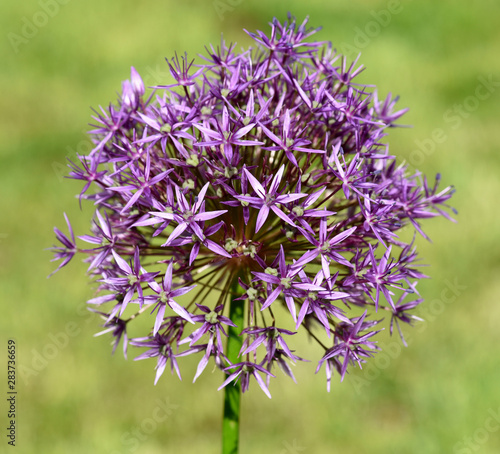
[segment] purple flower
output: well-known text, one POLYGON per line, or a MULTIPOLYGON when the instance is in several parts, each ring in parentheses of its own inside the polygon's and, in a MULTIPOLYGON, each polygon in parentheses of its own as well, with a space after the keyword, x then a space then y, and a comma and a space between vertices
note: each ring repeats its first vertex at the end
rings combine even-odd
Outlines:
POLYGON ((165 273, 164 279, 160 286, 154 280, 148 284, 157 295, 152 298, 156 303, 156 304, 152 312, 157 311, 157 315, 155 320, 155 324, 153 330, 153 335, 156 335, 163 322, 166 308, 167 305, 176 313, 181 317, 191 323, 194 323, 188 311, 176 302, 173 298, 181 296, 192 290, 196 286, 180 287, 172 290, 172 275, 173 263, 170 262, 165 273))
POLYGON ((200 69, 191 75, 190 76, 189 71, 194 61, 194 60, 188 63, 187 54, 180 58, 182 59, 182 63, 180 63, 177 55, 172 59, 172 63, 167 61, 170 71, 171 75, 173 76, 177 83, 171 85, 159 86, 156 88, 167 88, 177 86, 187 86, 194 85, 197 77, 200 74, 204 71, 204 67, 200 69))
POLYGON ((127 358, 128 337, 126 331, 126 327, 127 321, 116 317, 109 319, 107 316, 107 314, 99 311, 94 310, 92 311, 100 314, 102 318, 106 320, 103 326, 105 329, 100 332, 95 334, 94 336, 100 336, 106 334, 111 333, 114 337, 112 354, 114 354, 119 343, 123 337, 123 353, 125 358, 127 358))
POLYGON ((247 203, 254 208, 259 209, 259 213, 256 224, 255 232, 258 232, 267 219, 271 209, 280 219, 295 227, 293 222, 279 207, 279 205, 286 204, 307 196, 307 194, 298 193, 292 194, 280 195, 277 191, 283 175, 284 167, 283 165, 273 178, 267 191, 261 184, 246 168, 243 169, 247 178, 258 197, 244 196, 235 196, 239 200, 247 203))
POLYGON ((55 246, 51 248, 54 252, 54 257, 52 261, 58 260, 62 260, 58 267, 48 277, 52 275, 68 263, 73 258, 77 251, 77 247, 75 241, 74 233, 68 218, 64 212, 64 216, 67 224, 71 239, 61 232, 58 228, 54 228, 54 232, 58 240, 63 246, 55 246))
POLYGON ((206 306, 197 304, 198 307, 202 314, 193 316, 191 318, 193 322, 202 323, 202 326, 198 328, 190 335, 179 343, 182 344, 188 342, 191 346, 201 338, 204 334, 209 333, 210 339, 215 338, 217 347, 220 352, 224 351, 222 340, 222 336, 227 337, 227 334, 222 325, 224 324, 230 326, 237 326, 228 318, 218 313, 223 309, 222 305, 215 307, 213 310, 206 306))
POLYGON ((146 196, 146 200, 151 200, 151 190, 156 184, 165 179, 167 175, 173 171, 172 169, 162 172, 151 178, 151 166, 149 152, 146 156, 146 163, 144 171, 137 169, 133 166, 130 167, 132 176, 130 184, 110 188, 111 190, 121 192, 122 194, 126 194, 126 197, 130 197, 120 213, 120 214, 124 214, 129 208, 135 204, 142 195, 146 196), (132 190, 136 192, 132 195, 132 190))
POLYGON ((242 333, 249 335, 246 340, 242 348, 241 355, 245 355, 256 350, 261 344, 265 343, 266 347, 266 362, 271 362, 276 355, 278 347, 281 347, 282 351, 290 358, 294 357, 281 334, 292 335, 297 334, 291 331, 274 327, 268 327, 266 328, 246 328, 242 333), (247 345, 252 337, 256 337, 250 345, 247 345))
POLYGON ((150 337, 136 338, 130 341, 131 345, 139 347, 149 347, 149 349, 134 359, 139 360, 153 358, 158 358, 156 368, 156 374, 154 384, 156 384, 163 373, 169 360, 170 360, 172 374, 174 370, 175 370, 180 380, 181 378, 180 371, 176 359, 176 355, 173 353, 170 340, 168 336, 156 334, 155 336, 150 337))
POLYGON ((108 277, 103 280, 104 282, 124 294, 123 300, 121 304, 120 316, 124 312, 128 304, 132 299, 133 295, 137 292, 142 307, 143 293, 142 283, 152 282, 158 272, 152 273, 145 272, 144 268, 140 267, 139 248, 135 247, 133 265, 131 266, 113 250, 112 252, 118 268, 118 272, 125 275, 122 277, 108 277))
POLYGON ((304 299, 300 310, 296 324, 296 329, 298 329, 306 315, 314 314, 316 318, 325 328, 327 335, 330 336, 331 327, 330 324, 330 319, 332 316, 347 323, 351 323, 340 308, 328 302, 330 300, 337 300, 349 297, 349 293, 331 290, 332 284, 328 285, 328 290, 321 286, 325 277, 324 272, 319 271, 312 281, 302 270, 299 274, 303 282, 310 282, 314 287, 303 294, 304 299))
POLYGON ((197 147, 215 146, 220 148, 224 156, 227 163, 231 165, 233 158, 233 147, 238 146, 247 146, 262 145, 263 142, 252 140, 244 140, 241 138, 254 128, 255 123, 251 123, 244 126, 240 129, 233 131, 230 128, 228 109, 224 106, 222 114, 222 119, 221 124, 217 124, 217 131, 212 130, 204 126, 198 124, 194 126, 210 139, 208 140, 196 143, 197 147))
POLYGON ((295 301, 294 296, 303 291, 316 291, 324 289, 311 283, 306 283, 294 280, 297 275, 301 271, 300 267, 292 265, 286 265, 284 250, 281 246, 279 254, 276 258, 271 267, 267 267, 264 273, 260 272, 253 272, 255 280, 267 283, 268 296, 261 308, 261 311, 267 308, 277 299, 280 294, 283 294, 285 300, 288 308, 295 322, 296 319, 295 301), (278 268, 274 267, 277 262, 278 268))
POLYGON ((93 258, 88 270, 90 270, 102 264, 108 255, 112 253, 114 247, 118 241, 118 236, 113 231, 113 227, 106 212, 105 214, 106 220, 99 211, 96 211, 96 216, 100 225, 94 224, 96 231, 96 236, 86 235, 79 236, 79 238, 88 243, 99 245, 97 248, 93 249, 93 253, 99 251, 93 258))
POLYGON ((306 232, 304 232, 304 237, 315 247, 304 254, 299 261, 301 263, 307 263, 321 255, 322 270, 326 278, 330 277, 330 264, 332 260, 349 267, 351 266, 350 262, 332 249, 336 245, 340 243, 353 234, 357 227, 352 227, 349 229, 336 235, 328 234, 327 227, 327 222, 326 218, 321 218, 319 230, 319 241, 312 237, 306 232))
POLYGON ((237 382, 241 377, 241 384, 243 393, 249 389, 250 378, 252 377, 256 380, 259 386, 266 395, 271 399, 271 395, 266 384, 257 372, 259 372, 269 376, 274 377, 274 375, 264 368, 256 364, 246 361, 229 366, 225 369, 228 370, 235 369, 218 389, 220 390, 232 382, 237 382))
POLYGON ((392 336, 394 323, 396 324, 399 334, 404 345, 407 346, 406 340, 404 338, 399 322, 406 323, 410 325, 415 321, 424 321, 421 318, 413 314, 406 313, 419 305, 423 300, 422 298, 417 299, 407 303, 401 303, 404 299, 409 293, 403 293, 399 299, 392 312, 390 326, 390 333, 392 336))
MULTIPOLYGON (((374 351, 377 348, 374 342, 369 340, 373 336, 380 331, 372 331, 365 334, 360 334, 360 332, 372 327, 376 322, 363 323, 367 313, 366 311, 362 316, 357 319, 355 325, 341 324, 336 328, 334 342, 334 346, 326 351, 324 355, 319 362, 316 372, 318 372, 324 362, 328 360, 344 358, 340 369, 341 381, 343 381, 349 363, 356 363, 361 367, 362 362, 365 362, 365 358, 372 356, 372 353, 366 349, 366 347, 374 351)), ((327 370, 327 379, 329 380, 330 371, 327 370)))
POLYGON ((291 121, 290 112, 287 108, 284 115, 283 123, 278 136, 261 123, 260 126, 265 134, 275 145, 266 147, 265 149, 274 151, 283 150, 290 162, 297 167, 299 167, 298 162, 293 151, 297 151, 309 153, 326 153, 322 150, 306 148, 303 146, 310 144, 310 140, 298 137, 294 137, 291 132, 291 121))
POLYGON ((172 244, 174 240, 186 230, 197 237, 203 244, 216 253, 225 256, 230 257, 228 253, 221 247, 212 241, 207 239, 202 227, 200 226, 199 222, 210 220, 220 216, 228 211, 226 210, 221 210, 210 212, 205 212, 204 198, 210 183, 206 183, 196 198, 194 204, 189 203, 184 195, 176 185, 175 188, 178 206, 178 213, 162 212, 149 212, 156 217, 174 221, 178 224, 169 236, 167 242, 162 246, 168 246, 172 244))
POLYGON ((69 236, 55 229, 60 246, 52 249, 61 269, 78 253, 89 265, 88 272, 97 286, 97 295, 88 301, 105 320, 104 331, 113 337, 113 351, 122 338, 127 347, 126 327, 149 316, 145 333, 127 344, 148 349, 136 359, 157 358, 156 384, 168 363, 180 375, 177 359, 191 354, 199 357, 195 381, 211 362, 227 376, 222 387, 240 379, 245 392, 254 379, 267 396, 274 365, 294 380, 291 365, 302 360, 291 343, 302 332, 325 350, 317 369, 325 366, 328 390, 335 369, 342 381, 351 366, 360 365, 378 350, 374 339, 380 311, 390 312, 389 328, 411 322, 420 319, 409 312, 423 300, 416 290, 419 280, 428 277, 419 271, 416 246, 398 236, 405 226, 426 238, 422 225, 423 220, 440 216, 450 219, 448 202, 454 191, 451 186, 439 190, 440 175, 433 183, 399 163, 383 138, 407 109, 395 109, 397 99, 390 94, 385 98, 355 80, 363 67, 339 55, 329 43, 310 39, 319 29, 307 29, 307 19, 299 24, 291 16, 287 22, 272 21, 270 33, 249 33, 256 46, 238 53, 234 45, 208 48, 204 64, 196 65, 185 56, 166 61, 175 83, 161 82, 148 95, 138 72, 132 67, 129 80, 124 81, 117 104, 94 111, 91 152, 70 162, 70 177, 83 182, 80 200, 90 201, 97 210, 88 233, 78 237, 89 246, 79 249, 67 217, 69 236), (233 340, 238 332, 243 346, 236 358, 227 351, 228 334, 233 340), (244 321, 235 322, 229 314, 234 300, 243 306, 244 321), (420 298, 404 303, 405 295, 416 293, 420 298))

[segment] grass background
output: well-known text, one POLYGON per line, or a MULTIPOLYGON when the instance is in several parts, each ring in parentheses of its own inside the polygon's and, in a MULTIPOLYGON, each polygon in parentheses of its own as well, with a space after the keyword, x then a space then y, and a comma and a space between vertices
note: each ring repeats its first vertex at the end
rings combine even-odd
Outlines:
MULTIPOLYGON (((418 239, 420 254, 432 278, 418 286, 426 301, 421 311, 427 322, 408 332, 410 348, 399 350, 384 333, 378 340, 392 347, 393 353, 352 374, 341 384, 334 380, 331 393, 326 393, 324 372, 314 376, 314 364, 301 364, 296 368, 298 385, 281 376, 271 385, 272 401, 255 388, 243 397, 241 453, 395 453, 500 453, 500 437, 488 427, 500 427, 499 306, 500 220, 498 205, 500 158, 499 150, 500 4, 495 1, 458 2, 454 1, 284 1, 252 2, 248 0, 194 1, 61 1, 47 16, 40 2, 29 0, 0 6, 2 108, 0 112, 0 263, 1 343, 15 337, 18 350, 18 389, 17 448, 7 447, 4 427, 7 423, 3 396, 0 417, 2 432, 0 452, 37 453, 219 453, 222 394, 216 391, 222 376, 208 373, 191 385, 195 362, 183 362, 184 382, 166 374, 154 388, 154 363, 125 361, 119 353, 111 357, 107 338, 93 338, 100 322, 86 312, 82 303, 91 296, 83 264, 76 261, 47 281, 46 276, 55 268, 46 249, 54 243, 52 227, 64 228, 63 211, 68 214, 78 235, 87 231, 92 210, 88 205, 80 211, 75 195, 82 185, 64 178, 65 157, 89 151, 85 135, 92 108, 113 101, 123 79, 128 78, 131 64, 137 68, 148 84, 158 83, 167 71, 163 58, 187 51, 191 57, 203 52, 205 45, 218 43, 222 32, 226 40, 246 47, 251 42, 241 29, 267 31, 270 18, 284 19, 288 9, 301 20, 308 14, 312 26, 324 26, 318 37, 351 54, 362 51, 361 61, 367 68, 360 80, 377 85, 380 93, 400 94, 400 107, 411 107, 404 122, 415 127, 391 130, 389 139, 391 151, 431 176, 440 170, 444 185, 454 184, 458 190, 451 203, 459 210, 458 225, 439 219, 424 223, 434 244, 418 239), (477 97, 475 89, 490 77, 498 84, 477 97), (159 405, 168 405, 168 417, 159 425, 153 419, 161 413, 159 405), (440 128, 440 143, 429 141, 440 128), (376 27, 376 15, 384 24, 376 27), (418 147, 427 144, 428 154, 418 147)), ((0 373, 6 382, 6 348, 2 347, 0 373)))

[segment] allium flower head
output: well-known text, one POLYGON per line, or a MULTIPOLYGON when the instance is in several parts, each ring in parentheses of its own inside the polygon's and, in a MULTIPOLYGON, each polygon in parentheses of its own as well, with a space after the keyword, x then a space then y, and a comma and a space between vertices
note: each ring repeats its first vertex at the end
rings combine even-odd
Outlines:
POLYGON ((97 207, 90 234, 79 237, 91 247, 77 248, 69 222, 71 239, 56 229, 61 246, 55 248, 55 256, 65 264, 76 254, 84 254, 99 294, 89 302, 105 320, 105 332, 112 332, 114 349, 121 338, 131 346, 149 348, 136 359, 157 358, 155 384, 168 364, 180 375, 179 358, 192 354, 201 356, 195 380, 212 360, 227 376, 222 386, 241 379, 245 391, 254 379, 267 395, 270 378, 274 378, 276 366, 293 378, 290 365, 302 359, 292 346, 301 331, 319 343, 318 370, 325 364, 328 386, 335 369, 342 380, 350 366, 363 364, 377 349, 373 335, 380 330, 381 313, 389 313, 390 329, 418 318, 410 313, 423 299, 401 304, 406 295, 416 293, 416 282, 425 276, 416 270, 416 248, 400 239, 397 233, 407 225, 425 237, 419 220, 440 215, 448 218, 446 202, 454 192, 450 186, 440 191, 418 172, 411 173, 404 164, 398 165, 383 140, 387 131, 407 109, 394 111, 395 100, 390 95, 383 101, 366 86, 353 81, 363 68, 349 63, 327 43, 309 40, 316 31, 290 18, 288 22, 272 21, 270 35, 249 32, 256 46, 238 54, 232 44, 209 49, 201 66, 177 56, 167 63, 175 83, 164 82, 147 93, 139 73, 133 68, 118 103, 96 113, 92 139, 95 146, 88 156, 78 156, 79 164, 71 162, 71 177, 85 182, 80 199, 89 200, 97 207), (229 327, 236 327, 229 314, 229 303, 236 299, 244 302, 244 324, 237 327, 243 342, 238 363, 229 361, 225 350, 229 327), (139 317, 149 319, 149 331, 129 340, 130 324, 139 317))

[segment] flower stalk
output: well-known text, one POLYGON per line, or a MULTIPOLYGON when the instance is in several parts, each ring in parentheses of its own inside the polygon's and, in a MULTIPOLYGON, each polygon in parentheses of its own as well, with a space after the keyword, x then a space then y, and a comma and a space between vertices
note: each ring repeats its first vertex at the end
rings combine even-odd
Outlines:
MULTIPOLYGON (((222 427, 222 454, 238 454, 241 393, 241 385, 239 381, 232 385, 226 386, 224 390, 223 424, 222 427)), ((232 285, 232 299, 230 303, 229 317, 237 326, 234 327, 230 326, 228 330, 227 351, 227 358, 231 364, 237 363, 243 340, 241 336, 242 327, 244 326, 244 300, 236 299, 242 295, 241 289, 236 279, 232 285)))

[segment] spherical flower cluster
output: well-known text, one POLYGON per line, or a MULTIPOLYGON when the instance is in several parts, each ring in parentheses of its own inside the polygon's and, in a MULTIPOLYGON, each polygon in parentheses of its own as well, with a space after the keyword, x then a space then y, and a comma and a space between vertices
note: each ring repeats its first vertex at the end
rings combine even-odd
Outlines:
POLYGON ((401 241, 396 232, 409 225, 425 237, 419 220, 442 215, 448 218, 445 203, 454 191, 449 187, 440 191, 418 173, 411 174, 404 165, 398 165, 381 139, 405 110, 394 111, 395 99, 380 100, 367 86, 353 82, 363 68, 350 64, 327 43, 309 40, 316 31, 291 19, 287 22, 272 21, 270 34, 248 33, 257 46, 237 54, 234 45, 208 49, 204 65, 195 65, 184 56, 167 62, 175 83, 156 86, 147 97, 143 81, 133 67, 117 104, 95 113, 94 150, 71 165, 70 177, 86 183, 79 198, 92 201, 96 208, 90 234, 78 237, 89 246, 77 247, 69 221, 70 237, 55 229, 62 246, 54 247, 56 259, 63 259, 58 269, 76 254, 84 254, 99 294, 88 302, 105 320, 104 329, 114 337, 114 349, 122 339, 125 356, 128 344, 148 349, 135 359, 157 358, 155 384, 168 364, 180 377, 179 358, 193 354, 201 356, 195 380, 211 360, 227 374, 223 386, 240 379, 244 392, 253 378, 268 396, 269 377, 274 377, 275 366, 294 379, 290 365, 301 359, 289 346, 291 336, 302 330, 319 344, 318 370, 325 366, 328 388, 335 369, 343 380, 349 365, 361 364, 378 349, 373 339, 382 312, 390 314, 390 329, 417 318, 409 312, 421 302, 416 289, 417 281, 425 276, 417 270, 415 246, 401 241), (237 363, 227 358, 226 343, 229 329, 236 329, 243 342, 237 363), (150 332, 129 341, 127 332, 138 316, 149 319, 150 332), (234 300, 244 304, 243 326, 230 319, 229 306, 234 300))

